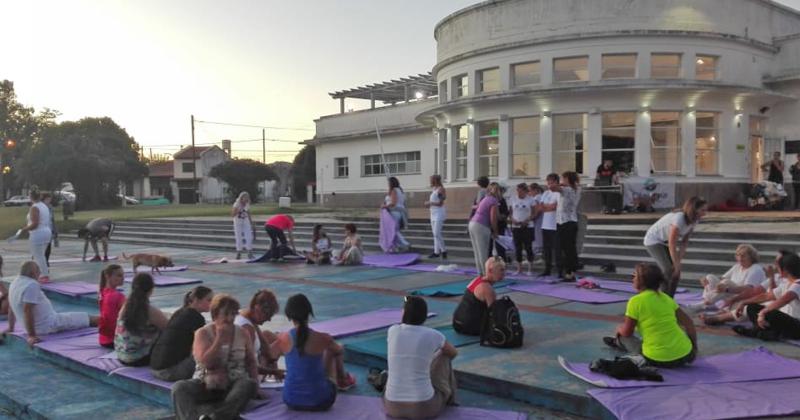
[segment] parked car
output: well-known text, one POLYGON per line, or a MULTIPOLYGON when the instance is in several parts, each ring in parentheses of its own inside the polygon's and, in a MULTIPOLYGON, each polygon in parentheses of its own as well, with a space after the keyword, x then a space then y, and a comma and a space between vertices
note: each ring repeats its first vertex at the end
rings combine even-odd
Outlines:
POLYGON ((141 204, 146 206, 159 205, 169 205, 170 201, 166 198, 162 196, 156 196, 152 197, 147 197, 142 199, 141 204))
POLYGON ((130 205, 136 205, 140 204, 139 200, 131 196, 125 196, 122 194, 118 194, 117 197, 121 200, 125 199, 125 204, 130 205))
POLYGON ((7 200, 3 201, 4 206, 10 207, 11 206, 31 206, 31 199, 27 196, 20 195, 16 195, 7 200))

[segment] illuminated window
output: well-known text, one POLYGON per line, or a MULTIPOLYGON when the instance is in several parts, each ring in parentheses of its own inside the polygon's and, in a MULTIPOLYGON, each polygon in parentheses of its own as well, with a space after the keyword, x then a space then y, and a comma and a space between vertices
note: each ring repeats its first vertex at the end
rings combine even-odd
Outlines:
POLYGON ((479 123, 478 124, 479 167, 478 172, 479 176, 497 177, 499 173, 499 130, 497 121, 488 121, 479 123))
POLYGON ((588 63, 588 56, 581 56, 579 57, 558 58, 554 60, 554 82, 589 81, 588 63))
POLYGON ((455 158, 456 170, 456 180, 462 180, 467 179, 467 170, 468 146, 469 130, 467 125, 460 125, 455 130, 456 136, 455 140, 456 154, 455 158))
POLYGON ((518 87, 522 86, 535 85, 540 83, 540 61, 533 61, 535 62, 521 63, 512 65, 513 81, 513 86, 518 87))
POLYGON ((682 146, 680 120, 681 114, 678 112, 651 112, 651 170, 653 174, 660 175, 672 175, 681 173, 681 144, 682 146))
POLYGON ((635 78, 636 74, 637 54, 604 54, 602 57, 602 79, 616 79, 635 78))
POLYGON ((697 55, 695 64, 696 64, 695 78, 698 80, 717 80, 717 69, 718 57, 706 55, 697 55))
POLYGON ((539 176, 539 161, 540 121, 539 117, 523 117, 511 119, 511 126, 512 136, 511 140, 512 154, 512 177, 534 177, 539 176))
POLYGON ((500 85, 499 68, 495 68, 491 69, 482 70, 477 72, 477 80, 478 84, 477 89, 479 93, 485 93, 499 91, 500 89, 500 85))
POLYGON ((651 78, 656 79, 673 79, 681 77, 681 54, 673 53, 653 53, 651 56, 651 78))
POLYGON ((574 171, 578 173, 585 173, 585 164, 584 159, 586 158, 584 141, 587 133, 587 114, 565 114, 553 116, 553 128, 554 132, 553 141, 553 170, 557 173, 562 173, 566 171, 574 171))
POLYGON ((696 112, 696 128, 695 143, 696 147, 695 162, 695 170, 697 175, 717 175, 719 172, 718 168, 719 132, 718 126, 719 118, 719 114, 711 112, 696 112))

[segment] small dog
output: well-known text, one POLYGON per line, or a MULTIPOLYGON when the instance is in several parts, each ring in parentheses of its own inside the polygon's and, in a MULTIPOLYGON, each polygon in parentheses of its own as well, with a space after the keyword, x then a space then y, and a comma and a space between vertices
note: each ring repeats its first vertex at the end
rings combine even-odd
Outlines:
POLYGON ((132 265, 134 274, 138 273, 137 269, 140 265, 149 266, 151 269, 151 275, 155 271, 156 273, 161 274, 159 268, 164 267, 173 267, 174 265, 172 258, 153 254, 146 254, 140 253, 127 256, 123 252, 123 259, 132 261, 132 265))

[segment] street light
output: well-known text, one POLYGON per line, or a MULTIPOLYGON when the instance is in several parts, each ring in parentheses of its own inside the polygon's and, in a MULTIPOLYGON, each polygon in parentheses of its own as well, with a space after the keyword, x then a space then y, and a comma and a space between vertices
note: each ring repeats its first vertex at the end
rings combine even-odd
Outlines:
POLYGON ((7 139, 5 142, 5 148, 7 149, 11 149, 15 148, 16 144, 16 141, 12 139, 7 139))

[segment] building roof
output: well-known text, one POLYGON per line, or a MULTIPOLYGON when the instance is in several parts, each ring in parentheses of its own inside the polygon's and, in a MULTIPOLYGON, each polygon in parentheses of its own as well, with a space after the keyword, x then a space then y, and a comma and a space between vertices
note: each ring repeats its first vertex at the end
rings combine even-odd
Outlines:
POLYGON ((149 170, 149 177, 174 177, 174 161, 167 161, 165 162, 161 162, 153 163, 148 166, 149 170))
POLYGON ((438 86, 431 72, 409 76, 378 83, 330 93, 329 94, 333 99, 348 98, 354 98, 381 101, 385 103, 395 103, 415 99, 416 92, 422 92, 425 97, 434 96, 438 95, 438 86))
MULTIPOLYGON (((193 154, 192 150, 192 146, 188 146, 173 154, 173 159, 187 159, 191 160, 193 154)), ((195 152, 195 156, 198 158, 207 152, 213 149, 217 149, 222 150, 219 146, 214 145, 210 146, 194 146, 195 152)))

